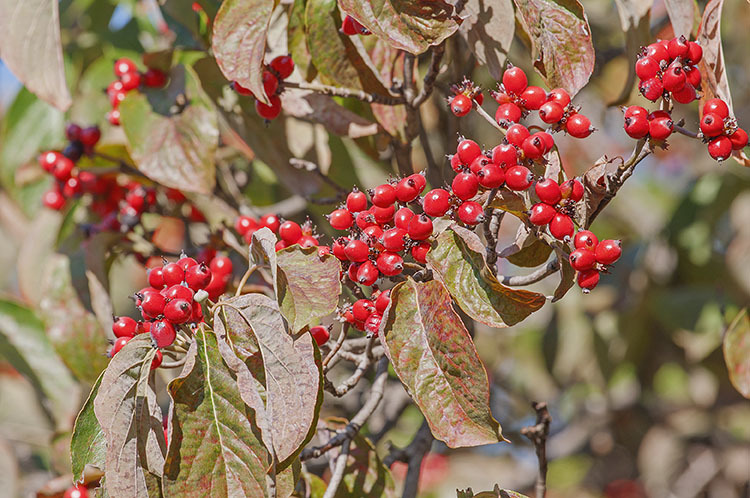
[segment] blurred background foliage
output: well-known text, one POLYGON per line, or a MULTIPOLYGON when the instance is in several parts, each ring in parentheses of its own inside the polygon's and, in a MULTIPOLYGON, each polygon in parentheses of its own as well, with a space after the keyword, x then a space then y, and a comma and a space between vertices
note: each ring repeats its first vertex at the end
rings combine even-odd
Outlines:
MULTIPOLYGON (((553 417, 549 477, 549 497, 750 497, 750 404, 730 384, 721 348, 725 327, 750 300, 750 171, 730 161, 717 165, 698 142, 675 135, 668 148, 645 160, 592 228, 602 237, 623 238, 624 256, 588 297, 574 290, 559 303, 548 305, 521 324, 501 331, 474 325, 475 339, 492 381, 493 409, 511 443, 451 452, 436 442, 425 464, 422 486, 424 496, 455 496, 455 488, 491 489, 496 482, 506 489, 530 490, 537 470, 533 448, 518 432, 534 420, 530 400, 547 400, 553 417)), ((165 21, 183 49, 179 57, 188 62, 199 58, 190 49, 203 49, 198 17, 178 1, 62 0, 60 7, 66 69, 75 104, 65 116, 20 87, 7 70, 0 66, 0 276, 0 327, 21 327, 27 338, 49 329, 50 320, 69 321, 77 334, 91 304, 84 277, 84 262, 109 242, 84 239, 75 207, 63 219, 44 211, 39 198, 50 182, 33 161, 39 150, 61 146, 64 141, 64 122, 102 123, 109 104, 102 90, 111 79, 114 59, 169 48, 173 40, 157 29, 165 21), (47 285, 56 249, 71 259, 61 263, 75 293, 51 292, 47 285)), ((30 496, 56 476, 68 473, 66 433, 93 376, 47 359, 44 351, 33 351, 28 359, 14 357, 15 348, 0 340, 0 494, 30 496), (37 354, 54 380, 37 378, 24 370, 37 354)), ((330 135, 324 126, 288 118, 263 128, 259 119, 250 118, 245 139, 252 149, 265 151, 264 162, 253 158, 252 151, 235 148, 220 159, 243 174, 243 192, 260 213, 283 206, 288 217, 303 220, 308 214, 319 223, 328 206, 305 205, 304 197, 326 197, 332 192, 287 165, 291 156, 315 160, 338 184, 371 187, 393 173, 388 146, 378 135, 355 139, 330 135)), ((628 156, 633 142, 624 134, 620 109, 606 105, 619 97, 630 64, 613 1, 587 0, 583 3, 592 29, 596 53, 595 76, 575 99, 599 131, 585 141, 563 140, 560 147, 565 170, 572 176, 584 173, 600 156, 628 156)), ((466 75, 487 89, 496 85, 484 67, 478 66, 459 36, 447 44, 448 71, 439 77, 435 96, 421 109, 428 140, 436 158, 452 152, 459 133, 490 147, 499 141, 493 129, 474 114, 458 120, 443 105, 450 85, 466 75)), ((750 4, 734 0, 725 4, 722 26, 724 49, 737 119, 742 126, 750 125, 750 4)), ((141 265, 131 256, 113 255, 108 274, 115 314, 133 313, 128 295, 143 284, 141 265)), ((379 446, 407 444, 422 422, 417 410, 408 406, 398 423, 380 439, 379 446)), ((162 231, 161 249, 180 243, 186 227, 180 219, 150 220, 162 231)), ((651 13, 652 35, 672 37, 663 0, 655 0, 651 13)), ((350 414, 360 401, 357 393, 326 401, 324 415, 350 414)), ((516 37, 508 59, 533 74, 525 41, 516 37)), ((123 153, 121 130, 103 126, 104 139, 114 153, 123 153)), ((380 413, 399 406, 405 394, 396 383, 380 413)), ((696 105, 678 107, 690 129, 697 129, 696 105)), ((92 365, 103 361, 103 351, 78 343, 70 347, 90 353, 92 365)), ((500 246, 511 244, 517 227, 506 221, 500 246)), ((339 103, 365 116, 372 116, 362 103, 339 99, 339 103)), ((427 167, 422 147, 415 146, 415 170, 427 167)), ((501 259, 500 274, 524 272, 501 259)), ((538 283, 534 289, 551 294, 555 281, 538 283)), ((270 45, 271 55, 286 52, 285 42, 270 45)), ((215 2, 201 2, 210 16, 216 11, 215 2)), ((634 91, 629 102, 647 104, 634 91)), ((395 465, 394 474, 401 480, 405 470, 395 465)), ((196 245, 202 234, 190 227, 196 245)), ((370 431, 379 430, 376 416, 370 431)))

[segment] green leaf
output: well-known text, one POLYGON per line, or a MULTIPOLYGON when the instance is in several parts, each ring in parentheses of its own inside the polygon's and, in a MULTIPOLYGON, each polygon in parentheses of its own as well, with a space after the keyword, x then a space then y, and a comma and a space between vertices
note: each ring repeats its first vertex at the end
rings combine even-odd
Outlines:
POLYGON ((222 4, 214 20, 212 47, 217 63, 225 77, 231 81, 235 81, 252 92, 261 101, 268 104, 268 99, 263 88, 262 76, 267 33, 275 0, 226 0, 222 4))
POLYGON ((84 308, 73 285, 70 269, 70 261, 65 255, 55 254, 49 260, 40 284, 42 298, 39 304, 39 314, 46 326, 47 334, 56 351, 78 379, 85 382, 94 383, 102 371, 107 367, 108 361, 105 355, 109 345, 105 334, 96 318, 84 308))
POLYGON ((55 423, 56 430, 67 432, 77 409, 81 393, 79 387, 45 335, 44 324, 31 310, 11 301, 0 300, 0 334, 16 354, 7 354, 6 358, 29 380, 42 397, 42 405, 55 423))
POLYGON ((319 74, 321 81, 327 84, 363 90, 387 96, 388 91, 371 69, 372 65, 358 49, 350 37, 340 32, 341 21, 336 0, 308 0, 305 12, 306 40, 313 63, 319 74))
POLYGON ((723 340, 723 352, 729 375, 730 380, 737 391, 746 398, 750 399, 750 317, 748 317, 747 308, 744 308, 728 327, 723 340))
POLYGON ((63 111, 70 107, 72 101, 66 82, 59 22, 59 2, 55 0, 0 0, 0 58, 23 84, 32 92, 46 102, 63 111))
POLYGON ((335 311, 341 291, 341 284, 339 277, 341 266, 337 258, 331 255, 318 256, 318 247, 302 248, 296 245, 276 253, 279 270, 277 281, 277 297, 281 311, 288 322, 292 333, 296 333, 317 320, 335 311))
POLYGON ((430 46, 439 44, 458 30, 459 25, 452 5, 442 0, 374 0, 366 2, 358 0, 340 0, 340 6, 347 14, 351 15, 377 36, 387 39, 393 47, 415 54, 424 53, 430 46))
POLYGON ((219 354, 216 336, 209 330, 199 328, 187 354, 187 360, 182 373, 169 384, 168 390, 173 402, 168 427, 170 443, 164 469, 164 491, 167 496, 201 497, 208 496, 267 496, 266 473, 271 466, 271 457, 257 435, 257 427, 250 416, 238 390, 236 379, 219 354))
POLYGON ((550 88, 562 87, 573 96, 587 83, 593 71, 595 59, 590 28, 582 4, 577 0, 514 0, 517 10, 518 20, 531 41, 532 56, 535 60, 534 66, 550 88))
POLYGON ((316 74, 316 69, 312 63, 311 55, 308 49, 306 39, 305 16, 306 0, 294 0, 288 14, 289 20, 287 26, 287 42, 290 53, 295 63, 295 67, 306 81, 312 81, 316 74))
POLYGON ((214 322, 222 321, 227 335, 226 339, 244 356, 254 353, 247 346, 256 344, 261 356, 265 383, 265 408, 267 420, 271 421, 270 429, 275 453, 282 466, 302 448, 312 437, 312 428, 316 425, 319 407, 322 402, 322 382, 319 363, 310 334, 302 334, 295 340, 288 332, 278 306, 271 298, 261 294, 247 294, 220 302, 220 309, 215 313, 214 322))
POLYGON ((437 280, 419 284, 410 278, 391 289, 391 305, 384 314, 380 332, 380 336, 396 373, 426 418, 434 436, 453 448, 495 443, 503 440, 500 426, 492 416, 489 404, 489 387, 487 373, 476 351, 474 343, 451 304, 451 297, 445 287, 437 280))
POLYGON ((106 491, 110 496, 125 497, 151 496, 148 491, 157 483, 162 474, 166 447, 162 423, 162 412, 157 402, 151 365, 156 352, 148 334, 141 334, 130 340, 112 359, 102 377, 98 392, 94 400, 94 412, 106 439, 105 480, 106 491))
POLYGON ((501 80, 507 55, 514 37, 515 21, 512 0, 468 0, 461 14, 469 16, 463 19, 460 30, 480 64, 486 65, 490 75, 497 80, 501 80))
POLYGON ((546 298, 540 293, 506 287, 500 283, 487 266, 484 257, 484 246, 475 233, 456 225, 437 236, 437 242, 427 256, 428 264, 437 279, 443 282, 453 298, 465 313, 474 319, 492 327, 507 327, 520 322, 533 312, 542 307, 546 298))
POLYGON ((105 467, 106 455, 106 440, 102 429, 96 417, 94 410, 94 400, 98 393, 104 373, 102 373, 94 385, 82 409, 76 418, 71 441, 71 451, 72 469, 74 482, 80 481, 83 477, 85 466, 90 465, 103 471, 105 467))
POLYGON ((164 115, 165 109, 153 110, 148 95, 136 92, 131 94, 120 104, 121 124, 127 138, 130 153, 139 171, 160 184, 188 192, 207 193, 211 192, 215 183, 215 154, 218 144, 218 123, 216 113, 210 101, 201 90, 197 78, 191 70, 179 65, 173 72, 169 88, 154 101, 171 106, 171 100, 166 100, 167 96, 187 93, 187 101, 185 109, 176 114, 164 115))

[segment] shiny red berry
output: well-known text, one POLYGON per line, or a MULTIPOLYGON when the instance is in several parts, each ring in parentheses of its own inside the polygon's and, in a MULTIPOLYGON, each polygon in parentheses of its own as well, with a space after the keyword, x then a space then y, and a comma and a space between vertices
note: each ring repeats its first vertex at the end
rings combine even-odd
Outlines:
POLYGON ((137 328, 137 324, 136 320, 126 316, 117 317, 112 326, 112 330, 115 336, 119 338, 122 337, 133 337, 136 333, 137 328))
POLYGON ((690 49, 688 40, 684 36, 680 36, 674 38, 668 42, 667 49, 670 59, 675 59, 679 57, 683 59, 683 60, 688 58, 690 49))
POLYGON ((396 197, 399 202, 406 203, 410 202, 417 198, 420 195, 426 184, 422 175, 414 174, 399 181, 395 188, 396 190, 396 197))
POLYGON ((502 78, 502 82, 505 89, 508 93, 519 95, 526 89, 528 83, 526 74, 520 67, 510 67, 504 71, 502 78))
POLYGON ((664 41, 664 43, 659 41, 651 44, 647 46, 645 56, 649 57, 653 59, 657 62, 666 61, 669 59, 669 53, 667 47, 668 42, 664 41))
POLYGON ((664 89, 668 92, 677 92, 683 89, 687 81, 687 77, 685 72, 683 69, 681 64, 674 62, 667 67, 662 76, 662 82, 664 89))
POLYGON ((468 201, 461 204, 461 205, 458 209, 457 214, 460 221, 467 225, 473 226, 483 222, 485 220, 484 211, 480 203, 468 201))
POLYGON ((595 269, 590 269, 578 273, 577 278, 577 282, 580 287, 586 292, 591 290, 596 287, 600 280, 600 276, 599 272, 595 269))
POLYGON ((620 258, 622 250, 621 249, 621 241, 608 239, 606 240, 602 240, 596 247, 594 252, 596 261, 602 264, 607 265, 614 263, 620 258))
POLYGON ((552 102, 548 101, 540 106, 539 111, 539 116, 542 121, 549 124, 555 123, 559 122, 562 118, 564 113, 564 109, 560 104, 556 102, 552 102))
POLYGON ((432 190, 425 195, 422 202, 423 204, 423 209, 426 214, 433 217, 440 217, 446 214, 446 213, 450 208, 450 193, 443 189, 438 188, 432 190))
POLYGON ((385 208, 394 204, 396 200, 396 190, 391 184, 383 184, 374 188, 371 192, 371 199, 373 204, 378 207, 385 208))
POLYGON ((226 256, 217 256, 210 262, 209 267, 212 272, 221 276, 228 275, 232 273, 233 266, 231 260, 226 256))
POLYGON ((547 94, 545 90, 537 86, 530 85, 520 95, 524 108, 531 110, 538 110, 542 104, 546 102, 547 98, 547 94))
POLYGON ((596 262, 596 258, 593 252, 585 249, 576 249, 569 255, 569 261, 572 267, 577 271, 584 271, 593 268, 596 262))
POLYGON ((141 81, 141 75, 138 71, 133 71, 125 74, 120 77, 120 81, 122 82, 123 90, 127 92, 131 90, 137 89, 140 85, 141 81))
POLYGON ((584 194, 584 189, 583 185, 579 180, 575 179, 570 179, 562 183, 560 187, 562 198, 571 200, 574 202, 578 202, 583 198, 584 194))
POLYGON ((488 189, 493 189, 502 186, 505 182, 505 172, 500 166, 494 163, 489 163, 477 172, 477 177, 481 186, 488 189))
POLYGON ((191 290, 196 291, 203 289, 209 284, 211 280, 212 272, 205 263, 200 263, 187 269, 185 273, 185 281, 191 290))
POLYGON ((330 333, 327 327, 323 326, 315 326, 310 328, 310 333, 312 337, 315 341, 318 346, 322 346, 324 344, 328 341, 330 337, 330 333))
POLYGON ((270 61, 269 65, 278 75, 282 80, 288 78, 292 73, 294 69, 294 61, 290 55, 282 55, 276 57, 270 61))
POLYGON ((548 93, 547 102, 555 102, 564 108, 571 102, 571 97, 565 89, 561 88, 557 88, 552 90, 548 93))
POLYGON ((496 122, 502 126, 506 126, 510 123, 515 123, 519 122, 522 116, 522 109, 513 103, 506 103, 500 105, 496 111, 495 116, 496 122))
POLYGON ((513 145, 517 147, 521 147, 524 140, 530 136, 530 132, 524 125, 520 124, 514 124, 508 128, 507 132, 505 137, 509 144, 513 145))
POLYGON ((722 99, 718 98, 713 98, 706 101, 703 108, 703 114, 711 113, 717 115, 721 120, 726 119, 729 115, 729 109, 726 103, 722 99))
POLYGON ((457 154, 463 165, 464 164, 469 164, 478 156, 483 152, 480 147, 475 141, 468 139, 464 139, 459 142, 457 149, 457 154))
POLYGON ((375 308, 378 313, 384 313, 387 307, 390 302, 390 294, 391 290, 389 289, 381 292, 378 296, 375 301, 375 308))
POLYGON ((633 116, 624 118, 624 129, 631 138, 638 139, 646 137, 649 131, 649 123, 646 115, 642 114, 640 114, 633 116))
POLYGON ((114 73, 119 79, 125 74, 137 71, 137 67, 133 61, 127 58, 121 58, 116 60, 114 66, 114 73))
POLYGON ((281 101, 278 95, 273 95, 269 97, 269 105, 265 104, 259 100, 256 100, 255 105, 256 111, 258 115, 267 120, 272 120, 276 118, 280 114, 281 110, 281 101))
POLYGON ((281 224, 279 228, 279 234, 280 238, 286 242, 291 245, 297 243, 302 236, 302 230, 299 224, 293 221, 289 220, 281 224))
POLYGON ((586 230, 581 230, 576 233, 574 240, 574 247, 577 249, 584 249, 590 251, 594 251, 599 243, 597 236, 593 232, 586 230))
POLYGON ((89 494, 87 488, 83 485, 76 485, 67 489, 64 494, 62 498, 88 498, 89 494))
POLYGON ((419 215, 415 215, 409 223, 408 232, 409 237, 413 240, 424 240, 431 236, 433 231, 433 224, 431 218, 424 214, 419 215))
POLYGON ((176 263, 167 263, 162 269, 163 280, 165 285, 168 286, 176 285, 181 283, 184 281, 185 273, 184 268, 176 263))
POLYGON ((142 76, 142 81, 145 86, 151 88, 160 88, 166 85, 167 79, 167 74, 159 69, 153 68, 148 68, 146 72, 142 76))
POLYGON ((532 206, 529 216, 529 221, 535 225, 540 226, 549 224, 557 213, 554 207, 543 202, 541 202, 532 206))
POLYGON ((461 200, 467 200, 475 196, 478 192, 479 182, 477 176, 470 172, 458 174, 453 180, 451 186, 453 194, 461 200))
POLYGON ((403 229, 408 230, 409 223, 414 216, 414 212, 407 207, 404 207, 395 212, 394 219, 394 223, 395 227, 403 229))
POLYGON ((510 144, 500 144, 493 148, 492 153, 492 162, 501 166, 502 167, 509 167, 517 164, 518 153, 518 149, 514 146, 510 144))
POLYGON ((657 77, 653 77, 646 80, 642 80, 639 85, 639 90, 644 97, 648 100, 654 102, 659 99, 662 95, 664 90, 662 83, 657 77))
POLYGON ((748 143, 748 134, 745 130, 741 128, 737 128, 729 137, 732 144, 732 150, 738 150, 743 149, 748 143))
POLYGON ((525 190, 531 186, 533 179, 533 175, 529 169, 524 166, 516 165, 506 170, 506 175, 505 182, 507 187, 512 190, 517 191, 525 190))
POLYGON ((450 108, 454 115, 461 117, 467 115, 471 110, 473 106, 471 99, 465 95, 459 94, 450 99, 450 108))
POLYGON ((724 124, 723 119, 719 118, 716 114, 707 113, 703 115, 703 116, 700 122, 700 129, 703 135, 707 137, 714 137, 723 134, 724 130, 724 124))
POLYGON ((127 336, 123 337, 116 339, 109 353, 110 358, 117 354, 129 341, 133 337, 127 336))
POLYGON ((143 317, 146 319, 152 319, 157 317, 162 314, 167 303, 166 299, 160 292, 149 292, 142 295, 140 305, 143 317))
POLYGON ((98 126, 91 126, 82 129, 80 133, 80 139, 81 143, 85 146, 91 147, 95 146, 98 142, 101 136, 100 130, 98 126))
POLYGON ((170 301, 165 305, 163 314, 165 319, 178 324, 187 322, 191 317, 193 312, 191 303, 186 300, 180 299, 175 299, 170 301))
POLYGON ((403 258, 395 252, 381 252, 377 259, 376 266, 380 273, 387 276, 394 276, 400 274, 403 270, 403 258))
POLYGON ((588 117, 580 113, 576 113, 568 117, 565 126, 566 131, 572 136, 580 139, 588 137, 594 130, 588 117))
POLYGON ((411 254, 415 261, 422 263, 426 263, 426 257, 432 246, 427 242, 423 242, 411 248, 411 254))
POLYGON ((572 238, 574 233, 575 228, 572 219, 568 216, 558 212, 549 223, 549 230, 552 235, 559 240, 564 240, 567 238, 572 238))
POLYGON ((328 220, 332 227, 337 230, 348 230, 352 225, 354 221, 354 217, 352 216, 351 212, 346 209, 336 209, 328 215, 328 220))
POLYGON ((348 242, 345 248, 345 253, 347 257, 350 261, 357 262, 362 262, 367 260, 369 255, 369 248, 366 243, 360 240, 353 239, 348 242))
POLYGON ((405 247, 406 237, 408 233, 406 229, 400 228, 392 228, 384 231, 381 239, 383 247, 388 251, 397 252, 403 251, 405 247))
POLYGON ((259 225, 262 227, 266 227, 270 229, 273 233, 278 233, 281 223, 278 216, 274 214, 270 213, 262 216, 259 221, 259 225))
POLYGON ((172 323, 166 320, 160 320, 153 323, 151 327, 150 333, 157 347, 162 348, 170 346, 175 341, 176 335, 176 330, 172 323))
POLYGON ((535 185, 535 192, 541 201, 545 203, 553 206, 562 200, 562 193, 559 184, 550 178, 546 178, 539 181, 535 185))
POLYGON ((265 92, 268 97, 275 95, 277 91, 279 86, 279 82, 277 77, 271 72, 266 70, 262 74, 262 84, 265 92))
POLYGON ((708 151, 712 158, 718 161, 726 160, 730 156, 733 149, 731 140, 727 136, 722 135, 710 141, 708 145, 708 151))
POLYGON ((660 69, 659 62, 652 58, 647 56, 643 56, 638 59, 635 64, 635 70, 636 74, 640 80, 647 80, 654 77, 659 73, 660 69))
POLYGON ((664 140, 670 136, 674 128, 674 124, 671 118, 666 116, 659 116, 649 120, 649 134, 652 139, 657 140, 664 140))
POLYGON ((379 276, 379 273, 375 265, 369 260, 362 263, 357 270, 356 281, 362 285, 366 286, 370 286, 374 284, 377 280, 379 276))
POLYGON ((363 211, 367 209, 367 197, 364 192, 355 189, 347 195, 346 204, 346 208, 352 213, 357 213, 363 211))

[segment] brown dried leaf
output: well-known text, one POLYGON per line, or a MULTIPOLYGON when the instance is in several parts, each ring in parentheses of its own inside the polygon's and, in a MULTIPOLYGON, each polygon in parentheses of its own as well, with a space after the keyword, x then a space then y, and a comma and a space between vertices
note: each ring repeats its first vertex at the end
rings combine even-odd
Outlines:
POLYGON ((501 80, 507 55, 514 37, 515 25, 514 9, 512 0, 468 0, 461 15, 470 14, 463 21, 459 29, 460 34, 464 37, 480 63, 486 65, 491 76, 497 80, 501 80))

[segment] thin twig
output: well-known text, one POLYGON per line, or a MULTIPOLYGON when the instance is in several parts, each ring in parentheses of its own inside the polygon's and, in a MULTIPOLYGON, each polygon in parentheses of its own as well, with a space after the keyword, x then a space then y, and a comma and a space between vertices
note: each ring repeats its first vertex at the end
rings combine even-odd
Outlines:
POLYGON ((490 116, 481 106, 475 103, 474 108, 480 116, 481 116, 495 128, 505 137, 506 130, 497 123, 495 119, 490 116))
POLYGON ((431 51, 431 62, 427 72, 424 77, 423 82, 423 86, 419 94, 418 94, 410 101, 410 105, 415 108, 421 106, 431 94, 437 77, 440 72, 440 66, 445 50, 445 42, 433 47, 431 51))
POLYGON ((306 171, 314 173, 324 182, 336 190, 340 198, 345 197, 350 191, 339 185, 322 172, 319 166, 315 162, 297 158, 291 158, 289 161, 290 165, 298 169, 302 169, 306 171))
POLYGON ((361 90, 331 86, 313 83, 299 82, 284 82, 283 87, 287 89, 295 89, 308 90, 325 95, 349 98, 353 98, 370 103, 376 103, 386 105, 397 105, 405 103, 403 97, 399 96, 382 95, 373 93, 369 93, 361 90))
POLYGON ((336 342, 324 359, 323 358, 322 365, 324 374, 328 369, 328 365, 331 361, 336 355, 341 348, 345 340, 348 333, 350 327, 349 323, 344 323, 342 327, 339 335, 336 342))
POLYGON ((122 172, 130 175, 137 176, 146 178, 144 174, 137 170, 135 166, 119 158, 103 153, 95 151, 91 154, 94 156, 117 164, 122 172))
POLYGON ((699 137, 697 133, 686 129, 679 125, 674 125, 674 131, 681 134, 694 139, 698 139, 699 137))
POLYGON ((544 498, 546 494, 547 461, 546 454, 546 444, 550 429, 551 419, 546 402, 533 402, 532 406, 536 412, 536 423, 534 426, 524 427, 520 433, 532 441, 535 447, 538 463, 538 472, 536 484, 536 498, 544 498))
POLYGON ((503 284, 509 286, 524 286, 536 283, 553 274, 561 268, 558 260, 556 257, 554 260, 548 263, 543 267, 528 275, 512 276, 501 276, 497 279, 503 284))
POLYGON ((342 445, 345 441, 350 440, 356 435, 367 420, 375 410, 382 399, 388 371, 388 360, 386 356, 379 360, 375 377, 370 392, 370 396, 364 405, 344 428, 337 432, 335 436, 321 446, 307 448, 300 453, 300 460, 303 461, 318 457, 331 449, 342 445))
POLYGON ((336 494, 338 488, 342 481, 348 457, 349 456, 350 440, 346 440, 342 445, 342 449, 336 460, 334 470, 325 492, 322 498, 333 498, 336 494))
POLYGON ((236 290, 235 297, 241 296, 241 292, 245 285, 247 281, 252 274, 258 267, 257 265, 252 265, 248 269, 243 275, 238 285, 236 290))
POLYGON ((356 366, 355 370, 349 378, 342 382, 339 386, 335 386, 324 378, 325 383, 324 388, 334 396, 339 397, 343 396, 356 386, 372 364, 378 359, 384 355, 384 351, 380 348, 374 351, 373 346, 378 337, 374 336, 369 339, 364 352, 357 355, 344 351, 339 351, 339 357, 354 362, 356 366))

